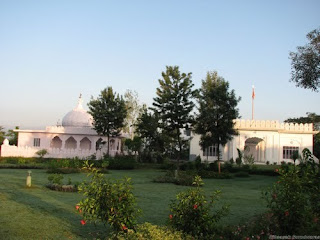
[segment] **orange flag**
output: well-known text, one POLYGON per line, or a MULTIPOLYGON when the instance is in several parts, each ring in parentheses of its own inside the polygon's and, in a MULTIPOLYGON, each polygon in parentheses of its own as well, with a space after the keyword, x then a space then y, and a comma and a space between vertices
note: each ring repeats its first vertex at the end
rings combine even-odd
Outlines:
POLYGON ((255 93, 254 86, 252 86, 252 99, 256 98, 255 97, 255 93))

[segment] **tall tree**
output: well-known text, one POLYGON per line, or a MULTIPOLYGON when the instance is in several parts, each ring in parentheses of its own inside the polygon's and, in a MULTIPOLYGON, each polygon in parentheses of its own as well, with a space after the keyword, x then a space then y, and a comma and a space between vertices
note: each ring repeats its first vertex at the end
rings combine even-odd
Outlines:
POLYGON ((122 96, 113 92, 112 86, 101 91, 101 93, 97 99, 92 98, 88 104, 89 112, 92 116, 94 121, 94 128, 99 135, 106 136, 108 141, 107 146, 107 155, 109 156, 110 137, 115 137, 120 135, 120 131, 124 126, 124 120, 127 114, 125 103, 122 96))
POLYGON ((297 52, 290 52, 291 66, 292 71, 291 74, 291 81, 297 84, 296 86, 304 88, 313 90, 314 91, 318 91, 320 84, 320 28, 314 30, 307 34, 307 39, 310 41, 304 46, 297 46, 297 52))
MULTIPOLYGON (((289 118, 283 122, 292 123, 304 123, 302 124, 309 123, 313 123, 313 129, 316 131, 320 131, 320 115, 318 115, 315 113, 306 112, 307 116, 305 117, 293 118, 289 118)), ((313 136, 313 153, 316 157, 320 159, 320 133, 317 134, 313 136)))
POLYGON ((237 135, 237 132, 234 128, 234 122, 233 120, 239 117, 239 110, 237 109, 237 105, 241 98, 236 97, 234 90, 229 91, 229 83, 219 76, 216 71, 212 72, 208 72, 205 80, 202 81, 202 86, 199 93, 198 100, 199 105, 198 109, 198 113, 196 117, 195 132, 201 135, 200 140, 200 145, 203 150, 212 145, 217 145, 218 159, 220 161, 220 146, 224 146, 235 135, 237 135))
POLYGON ((124 95, 124 99, 126 104, 127 114, 127 115, 125 119, 125 124, 124 131, 130 134, 131 139, 133 140, 135 130, 135 126, 138 118, 141 114, 143 110, 143 106, 139 103, 139 99, 138 94, 136 91, 127 90, 124 95))
POLYGON ((178 66, 166 66, 166 72, 162 72, 162 79, 159 79, 160 87, 157 88, 157 97, 154 98, 153 106, 154 106, 153 110, 160 116, 160 127, 165 131, 168 136, 171 136, 177 147, 178 152, 177 157, 177 170, 179 166, 184 139, 181 138, 181 131, 184 129, 188 129, 193 122, 193 118, 191 115, 194 105, 193 99, 196 95, 196 90, 192 89, 194 85, 191 79, 191 73, 180 73, 178 66))

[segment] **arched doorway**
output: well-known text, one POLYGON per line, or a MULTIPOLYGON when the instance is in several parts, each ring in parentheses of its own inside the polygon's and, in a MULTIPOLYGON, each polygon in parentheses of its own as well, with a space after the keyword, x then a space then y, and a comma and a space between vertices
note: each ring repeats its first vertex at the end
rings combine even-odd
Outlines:
POLYGON ((57 136, 56 136, 51 140, 50 147, 52 148, 61 149, 62 145, 62 140, 57 136))
POLYGON ((76 140, 72 137, 70 137, 66 140, 65 144, 65 148, 68 149, 76 149, 77 145, 77 144, 76 140))
POLYGON ((80 149, 83 150, 91 150, 91 141, 86 137, 84 137, 80 142, 80 149))
POLYGON ((96 152, 97 150, 101 150, 101 149, 105 143, 106 142, 102 140, 104 139, 100 138, 96 141, 96 152))
POLYGON ((244 155, 247 156, 253 156, 255 162, 265 162, 265 142, 263 139, 256 137, 250 137, 252 138, 248 138, 245 142, 244 155))

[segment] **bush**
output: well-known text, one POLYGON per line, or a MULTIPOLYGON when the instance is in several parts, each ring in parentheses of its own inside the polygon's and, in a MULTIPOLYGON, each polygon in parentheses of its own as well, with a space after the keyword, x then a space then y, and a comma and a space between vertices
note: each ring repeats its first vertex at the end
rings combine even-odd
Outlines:
POLYGON ((48 151, 46 149, 42 149, 38 151, 35 153, 35 154, 39 156, 41 158, 43 158, 47 153, 48 155, 48 151))
POLYGON ((149 239, 156 240, 189 240, 194 239, 190 236, 188 236, 179 231, 172 230, 167 227, 160 226, 149 224, 151 223, 145 223, 137 225, 136 231, 129 230, 126 232, 122 232, 118 234, 114 234, 111 238, 111 239, 120 240, 151 240, 149 239))
POLYGON ((50 174, 48 177, 48 179, 49 183, 53 184, 62 185, 62 181, 64 177, 60 174, 50 174))
POLYGON ((169 225, 175 229, 180 230, 197 238, 206 239, 212 239, 217 231, 217 224, 223 215, 224 216, 227 212, 227 207, 225 206, 219 210, 213 211, 214 204, 218 199, 221 191, 215 191, 211 197, 210 195, 210 201, 207 201, 206 197, 200 187, 203 183, 200 176, 196 176, 194 183, 196 187, 195 189, 190 189, 184 192, 179 193, 176 200, 172 201, 170 205, 169 225))
POLYGON ((86 163, 86 167, 89 172, 88 177, 92 176, 89 182, 84 181, 79 188, 79 191, 83 193, 85 197, 77 206, 77 209, 82 212, 83 216, 82 224, 84 224, 88 221, 100 221, 105 224, 109 224, 115 232, 126 231, 129 229, 135 229, 137 215, 139 211, 136 207, 136 201, 132 191, 131 179, 127 178, 120 180, 114 180, 108 179, 95 168, 93 168, 93 164, 86 163))
POLYGON ((320 180, 319 165, 313 164, 309 164, 302 168, 298 168, 292 165, 283 167, 277 170, 280 174, 279 181, 274 184, 272 188, 265 192, 265 198, 267 201, 267 205, 273 216, 273 220, 276 224, 275 230, 277 234, 286 235, 301 234, 299 235, 307 234, 307 235, 319 233, 320 229, 319 221, 320 213, 319 195, 320 187, 320 180))
POLYGON ((110 169, 121 170, 127 170, 134 169, 136 165, 136 161, 135 161, 134 157, 130 156, 117 156, 113 158, 108 158, 104 160, 106 160, 110 163, 109 164, 108 168, 110 169))
POLYGON ((162 183, 173 183, 179 185, 188 186, 192 186, 193 184, 193 180, 195 173, 195 172, 190 171, 186 172, 184 171, 180 171, 178 172, 178 176, 179 177, 175 178, 174 173, 174 171, 167 171, 165 175, 156 177, 153 181, 153 182, 162 183))

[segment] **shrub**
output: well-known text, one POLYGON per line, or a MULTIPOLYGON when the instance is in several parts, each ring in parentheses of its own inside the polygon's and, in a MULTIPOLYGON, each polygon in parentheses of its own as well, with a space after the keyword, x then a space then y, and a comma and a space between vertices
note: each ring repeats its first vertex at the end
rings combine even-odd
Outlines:
POLYGON ((192 237, 184 234, 182 232, 173 230, 168 228, 168 227, 153 225, 149 223, 145 223, 137 225, 136 231, 132 231, 122 232, 118 234, 114 234, 111 239, 122 240, 151 240, 149 239, 156 240, 189 240, 193 239, 192 237))
POLYGON ((318 200, 320 188, 320 183, 319 179, 320 175, 318 165, 312 165, 310 164, 300 169, 293 166, 289 166, 287 165, 276 171, 278 171, 280 175, 278 182, 274 184, 272 188, 265 192, 265 198, 267 201, 267 205, 273 215, 273 220, 276 224, 275 231, 280 234, 286 235, 315 233, 320 231, 318 220, 320 216, 320 205, 318 200))
POLYGON ((266 161, 266 165, 269 165, 271 163, 268 161, 266 161))
POLYGON ((210 195, 210 201, 207 201, 206 197, 202 189, 200 188, 203 184, 200 176, 196 176, 194 183, 196 187, 195 189, 190 189, 184 192, 179 193, 176 200, 172 201, 170 205, 169 225, 175 229, 180 230, 197 238, 206 239, 212 239, 217 231, 217 224, 221 217, 225 215, 227 211, 227 207, 225 206, 218 210, 213 211, 214 203, 217 201, 221 191, 215 191, 211 197, 210 195))
POLYGON ((222 165, 222 169, 227 170, 225 171, 232 172, 233 170, 233 166, 230 162, 226 162, 222 165))
POLYGON ((136 165, 136 161, 135 161, 134 157, 130 156, 117 156, 113 158, 104 159, 107 160, 109 163, 108 169, 125 170, 134 169, 136 165))
POLYGON ((167 171, 165 175, 159 176, 153 179, 153 182, 162 183, 174 183, 175 181, 174 175, 173 171, 167 171))
POLYGON ((252 154, 248 155, 244 155, 243 158, 244 163, 250 166, 252 166, 254 164, 255 160, 252 154))
POLYGON ((88 177, 91 177, 89 182, 83 182, 79 188, 79 191, 83 193, 85 197, 77 206, 78 210, 82 212, 84 220, 83 221, 83 225, 87 221, 100 221, 105 224, 110 224, 114 231, 125 231, 135 228, 137 215, 139 211, 136 207, 136 201, 132 191, 131 179, 127 178, 120 180, 114 180, 108 179, 95 168, 93 168, 93 164, 86 163, 86 167, 89 172, 88 177))
POLYGON ((35 154, 39 156, 41 158, 43 158, 47 153, 48 155, 48 151, 46 149, 42 149, 38 151, 35 153, 35 154))
POLYGON ((174 172, 174 171, 167 171, 165 175, 156 177, 153 181, 153 182, 162 183, 173 183, 179 185, 188 186, 192 186, 193 184, 193 180, 195 173, 196 172, 190 171, 186 171, 188 172, 183 171, 179 171, 178 173, 178 177, 176 178, 175 179, 174 172))
POLYGON ((48 177, 48 179, 49 183, 54 184, 62 185, 62 181, 64 177, 60 174, 50 174, 48 177))

